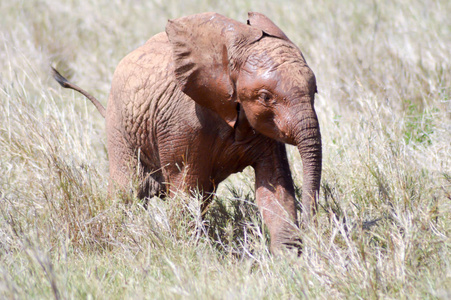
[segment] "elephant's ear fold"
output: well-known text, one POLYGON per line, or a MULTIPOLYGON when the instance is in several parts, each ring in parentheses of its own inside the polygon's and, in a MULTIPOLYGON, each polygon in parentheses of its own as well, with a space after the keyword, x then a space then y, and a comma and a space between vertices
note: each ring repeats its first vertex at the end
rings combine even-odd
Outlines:
POLYGON ((199 104, 212 110, 218 114, 233 128, 237 117, 236 104, 234 100, 235 87, 231 77, 231 70, 235 65, 240 48, 261 38, 263 34, 261 30, 233 20, 215 13, 203 13, 168 21, 166 32, 173 49, 173 54, 175 66, 175 77, 184 92, 199 104))
POLYGON ((268 35, 271 36, 276 37, 287 41, 291 41, 289 39, 281 29, 272 22, 269 18, 264 15, 260 13, 254 12, 249 12, 248 15, 248 24, 252 26, 260 29, 268 35))

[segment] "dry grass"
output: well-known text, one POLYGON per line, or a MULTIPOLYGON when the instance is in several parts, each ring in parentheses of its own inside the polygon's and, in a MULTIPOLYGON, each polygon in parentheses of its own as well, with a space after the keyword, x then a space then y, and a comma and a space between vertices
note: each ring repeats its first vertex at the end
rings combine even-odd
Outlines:
MULTIPOLYGON (((299 1, 199 1, 178 3, 174 1, 4 1, 0 2, 0 175, 0 298, 221 298, 414 298, 451 298, 451 54, 450 1, 440 0, 424 4, 419 1, 299 1), (103 119, 81 95, 59 88, 49 75, 48 67, 51 62, 71 79, 105 103, 114 69, 120 59, 152 35, 163 30, 167 19, 204 11, 214 11, 244 21, 247 11, 262 11, 276 22, 302 50, 317 77, 319 92, 316 102, 324 143, 324 163, 318 227, 303 230, 304 250, 301 257, 274 258, 268 252, 268 236, 254 203, 252 169, 233 176, 222 185, 215 201, 201 225, 198 199, 180 195, 167 201, 152 198, 146 211, 138 201, 126 207, 120 199, 107 199, 107 159, 103 119)), ((302 183, 300 158, 293 147, 288 149, 297 187, 302 183)))

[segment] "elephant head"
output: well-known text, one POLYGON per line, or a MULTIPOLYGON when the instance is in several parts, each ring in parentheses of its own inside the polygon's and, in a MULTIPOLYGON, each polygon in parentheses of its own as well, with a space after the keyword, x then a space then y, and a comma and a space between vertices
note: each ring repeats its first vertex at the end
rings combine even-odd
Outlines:
POLYGON ((250 13, 247 25, 214 13, 206 13, 169 21, 166 32, 173 49, 176 79, 184 92, 199 104, 217 113, 228 125, 236 130, 236 138, 242 140, 254 130, 266 136, 288 144, 296 145, 301 155, 303 167, 303 185, 302 198, 304 219, 308 219, 316 210, 316 201, 320 185, 322 157, 321 152, 321 138, 318 121, 314 108, 314 96, 317 90, 315 77, 300 51, 274 23, 262 14, 250 13))

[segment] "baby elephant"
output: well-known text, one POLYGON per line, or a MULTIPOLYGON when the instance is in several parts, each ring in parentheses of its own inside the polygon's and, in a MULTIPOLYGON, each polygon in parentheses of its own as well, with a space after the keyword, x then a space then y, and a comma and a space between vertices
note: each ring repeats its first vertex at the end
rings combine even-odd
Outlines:
POLYGON ((247 25, 214 13, 203 13, 168 21, 165 32, 159 33, 124 58, 115 71, 106 111, 95 98, 54 71, 54 77, 62 86, 79 91, 92 101, 106 120, 107 143, 110 173, 109 190, 129 191, 131 182, 139 182, 138 197, 143 198, 158 195, 171 195, 177 191, 202 191, 206 203, 217 185, 231 174, 250 166, 254 167, 256 201, 271 235, 271 251, 276 252, 286 246, 298 245, 296 231, 297 222, 293 184, 284 143, 296 145, 301 155, 303 167, 303 184, 302 193, 303 221, 307 222, 315 212, 321 177, 322 152, 320 130, 314 107, 314 96, 317 91, 315 77, 300 51, 271 20, 259 13, 249 13, 247 25))

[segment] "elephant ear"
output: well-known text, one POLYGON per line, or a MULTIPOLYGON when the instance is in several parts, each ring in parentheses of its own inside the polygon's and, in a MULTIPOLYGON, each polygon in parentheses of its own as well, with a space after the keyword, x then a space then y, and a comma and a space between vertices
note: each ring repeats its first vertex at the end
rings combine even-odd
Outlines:
POLYGON ((175 76, 183 91, 186 94, 199 104, 212 110, 221 116, 229 126, 234 127, 237 117, 237 110, 234 98, 235 86, 231 76, 231 70, 237 62, 237 53, 241 53, 241 48, 258 40, 264 35, 261 30, 233 20, 216 13, 203 13, 168 21, 166 32, 173 49, 173 55, 175 66, 175 76))
POLYGON ((254 12, 249 12, 248 15, 248 19, 247 23, 252 26, 260 29, 265 33, 270 36, 282 39, 291 42, 289 39, 281 29, 272 22, 269 18, 264 15, 260 13, 254 12))
POLYGON ((295 46, 299 51, 304 61, 306 61, 302 53, 298 47, 286 36, 284 32, 267 17, 261 13, 253 12, 248 12, 248 19, 247 24, 259 29, 263 31, 266 35, 277 38, 287 41, 295 46))

